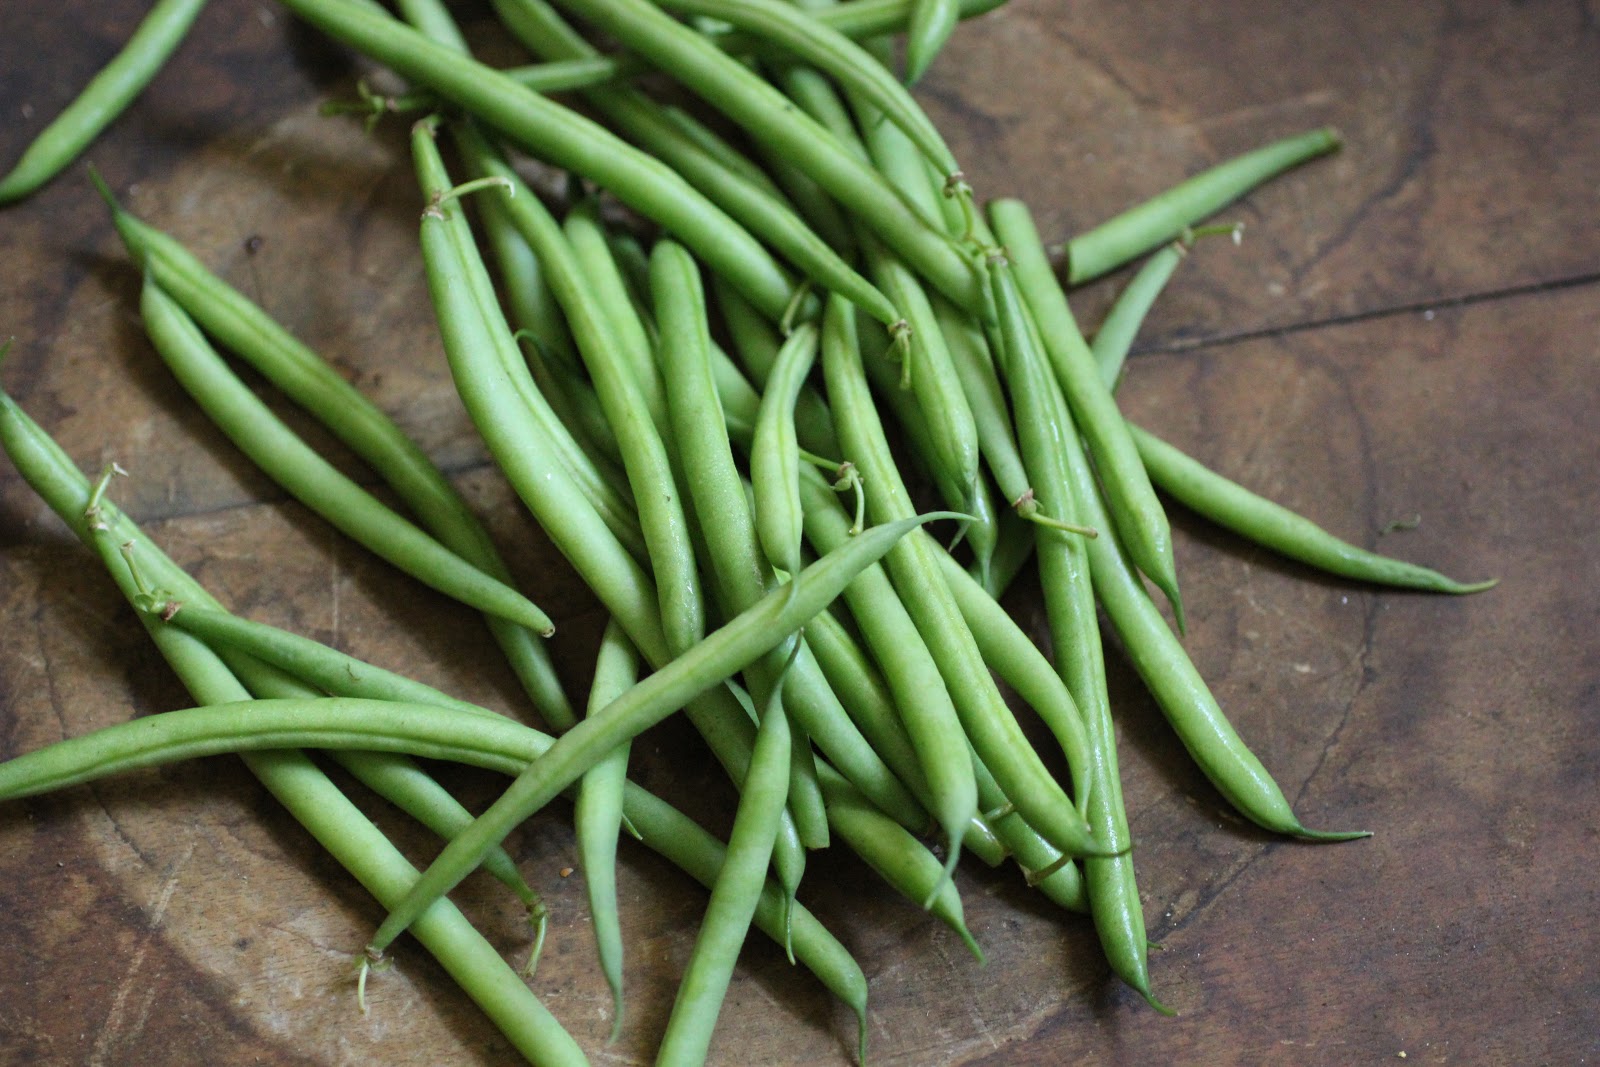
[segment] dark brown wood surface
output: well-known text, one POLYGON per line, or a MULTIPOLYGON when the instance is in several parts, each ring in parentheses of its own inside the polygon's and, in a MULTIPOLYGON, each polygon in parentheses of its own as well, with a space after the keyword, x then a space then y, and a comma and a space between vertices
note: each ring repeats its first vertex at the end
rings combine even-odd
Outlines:
MULTIPOLYGON (((1131 414, 1220 469, 1362 543, 1499 587, 1465 600, 1387 592, 1317 577, 1176 513, 1192 656, 1308 825, 1372 828, 1372 840, 1334 847, 1284 843, 1242 824, 1191 766, 1115 651, 1112 684, 1157 994, 1179 1013, 1162 1019, 1110 977, 1085 920, 1055 913, 1009 873, 964 864, 958 883, 988 966, 846 857, 814 857, 804 895, 857 956, 872 981, 871 1060, 881 1065, 1116 1063, 1584 1063, 1600 1057, 1600 599, 1600 8, 1593 0, 1148 3, 1018 1, 962 29, 920 90, 983 196, 1022 195, 1055 241, 1232 154, 1313 125, 1338 125, 1347 148, 1270 185, 1226 214, 1247 224, 1244 246, 1198 249, 1152 317, 1122 392, 1131 414)), ((0 809, 0 1064, 510 1063, 515 1054, 415 944, 402 942, 397 969, 373 981, 371 1014, 356 1013, 350 960, 382 913, 231 758, 127 776, 0 809)), ((600 613, 495 475, 450 389, 414 249, 417 200, 398 122, 366 138, 355 123, 318 118, 318 101, 353 88, 357 64, 264 0, 217 0, 166 72, 88 154, 136 212, 174 233, 367 390, 454 475, 561 628, 555 647, 575 693, 588 676, 600 613)), ((117 495, 156 540, 231 606, 504 709, 521 703, 475 619, 363 555, 258 475, 192 410, 139 333, 136 278, 79 166, 29 201, 0 211, 0 334, 16 336, 3 384, 89 471, 114 458, 132 471, 117 495)), ((108 581, 7 465, 0 478, 0 755, 189 702, 108 581)), ((609 1000, 591 952, 583 883, 564 809, 533 820, 508 842, 556 916, 534 988, 600 1063, 649 1063, 704 896, 643 849, 624 848, 619 884, 629 954, 627 1026, 608 1047, 609 1000)), ((144 3, 0 6, 0 167, 116 50, 144 3)), ((711 1058, 718 1064, 847 1063, 855 1032, 848 1014, 768 944, 751 944, 732 987, 711 1058)), ((720 787, 700 785, 684 735, 669 726, 636 745, 635 774, 722 829, 720 787)), ((500 887, 474 878, 456 896, 500 948, 520 959, 526 935, 500 887)), ((1081 318, 1094 323, 1119 281, 1074 295, 1081 318)), ((447 776, 480 805, 499 783, 465 772, 447 776)), ((1025 587, 1007 601, 1031 625, 1043 625, 1037 596, 1025 587)), ((417 860, 436 846, 382 815, 417 860)))

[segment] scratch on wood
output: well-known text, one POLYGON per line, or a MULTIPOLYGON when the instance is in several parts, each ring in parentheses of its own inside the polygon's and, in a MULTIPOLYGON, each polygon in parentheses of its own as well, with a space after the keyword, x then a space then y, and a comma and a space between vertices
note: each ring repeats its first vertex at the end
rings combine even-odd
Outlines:
POLYGON ((150 945, 162 926, 166 912, 180 880, 180 874, 194 854, 193 842, 173 865, 156 898, 145 933, 140 938, 114 996, 111 1007, 88 1061, 89 1067, 101 1067, 108 1062, 114 1048, 127 1036, 138 1035, 145 1025, 158 988, 157 983, 139 983, 139 976, 150 945), (131 1012, 129 1006, 130 998, 136 989, 141 993, 131 1012))

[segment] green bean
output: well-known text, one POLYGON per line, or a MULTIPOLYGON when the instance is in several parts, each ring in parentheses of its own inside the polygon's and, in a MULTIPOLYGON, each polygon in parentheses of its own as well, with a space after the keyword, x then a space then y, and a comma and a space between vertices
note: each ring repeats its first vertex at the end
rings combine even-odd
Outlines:
POLYGON ((1431 569, 1372 552, 1341 540, 1310 520, 1227 479, 1152 434, 1129 423, 1134 439, 1155 485, 1197 513, 1234 532, 1281 555, 1338 576, 1366 582, 1442 593, 1465 594, 1483 591, 1496 585, 1497 579, 1462 583, 1431 569))
POLYGON ((1132 561, 1166 596, 1172 606, 1180 634, 1184 629, 1184 616, 1177 584, 1169 524, 1109 389, 1104 386, 1092 356, 1080 333, 1064 296, 1054 278, 1027 207, 1019 200, 1000 200, 989 205, 991 220, 1014 266, 1016 284, 1032 318, 1038 323, 1045 351, 1092 458, 1110 512, 1132 561))
MULTIPOLYGON (((613 995, 613 1019, 610 1041, 615 1041, 621 1031, 623 1015, 622 961, 624 953, 616 892, 615 852, 623 813, 623 798, 630 744, 622 743, 604 757, 582 778, 574 810, 574 825, 581 867, 584 871, 600 966, 613 995)), ((594 715, 637 682, 637 654, 614 619, 606 626, 595 667, 587 713, 594 715)))
POLYGON ((380 953, 417 915, 474 869, 486 850, 594 763, 606 751, 666 717, 694 695, 715 685, 777 644, 838 595, 854 575, 888 551, 906 533, 944 514, 935 513, 877 526, 798 573, 787 588, 774 591, 681 656, 661 668, 595 717, 587 718, 568 731, 483 814, 471 829, 449 843, 403 904, 393 909, 369 945, 380 953))
POLYGON ((546 615, 520 594, 466 562, 376 500, 312 451, 230 372, 182 309, 147 276, 140 305, 148 334, 180 382, 231 440, 272 478, 313 511, 391 563, 430 586, 462 602, 548 636, 555 628, 546 615))
MULTIPOLYGON (((516 228, 506 207, 506 197, 480 197, 476 206, 484 234, 500 277, 511 322, 532 340, 539 353, 539 362, 556 361, 564 370, 575 371, 580 365, 571 333, 549 281, 547 271, 528 242, 516 228)), ((535 370, 535 381, 549 394, 535 370)))
MULTIPOLYGON (((643 0, 566 0, 566 5, 663 69, 755 136, 788 155, 831 194, 875 229, 893 248, 944 293, 971 310, 978 310, 982 300, 976 274, 953 242, 921 220, 879 175, 856 160, 817 124, 786 105, 781 94, 693 31, 643 0)), ((886 323, 898 320, 898 314, 885 315, 883 309, 869 304, 865 310, 886 323)))
POLYGON ((729 23, 762 40, 772 42, 791 55, 812 65, 867 100, 909 137, 926 157, 950 174, 960 173, 959 165, 928 116, 892 74, 859 45, 798 8, 778 0, 661 0, 661 7, 681 13, 704 16, 729 23))
POLYGON ((598 182, 631 207, 680 236, 715 269, 728 275, 765 313, 778 318, 793 293, 793 282, 751 235, 659 161, 635 149, 600 126, 524 88, 503 75, 426 37, 392 18, 376 14, 347 0, 284 0, 292 12, 334 38, 359 48, 405 77, 427 86, 445 99, 476 114, 542 159, 598 182))
POLYGON ((906 42, 906 66, 905 79, 908 85, 915 84, 923 75, 946 43, 960 17, 960 6, 957 0, 918 0, 913 6, 906 42))
MULTIPOLYGON (((703 1063, 736 961, 752 918, 772 852, 789 787, 791 734, 781 698, 781 685, 775 685, 761 718, 755 747, 730 834, 725 862, 718 876, 665 1029, 656 1062, 663 1067, 703 1063)), ((798 639, 789 639, 794 653, 799 651, 798 639)))
MULTIPOLYGON (((762 320, 754 308, 728 286, 713 278, 716 299, 736 355, 755 387, 764 390, 781 343, 777 334, 768 323, 762 320)), ((823 399, 811 386, 802 390, 795 409, 796 430, 801 446, 821 455, 840 455, 831 415, 823 399)))
POLYGON ((0 205, 21 199, 42 186, 71 163, 98 134, 115 119, 152 80, 187 33, 207 0, 157 0, 119 53, 91 80, 78 97, 32 141, 9 173, 0 178, 0 205))
MULTIPOLYGON (((309 348, 299 342, 258 306, 212 273, 176 240, 127 213, 97 178, 96 182, 112 211, 113 222, 130 253, 204 330, 251 365, 370 464, 418 518, 448 548, 496 580, 510 585, 511 575, 482 524, 430 459, 394 422, 309 348)), ((524 628, 489 615, 487 623, 539 714, 553 727, 562 729, 576 720, 542 642, 524 628)))
POLYGON ((1337 149, 1342 144, 1338 132, 1329 126, 1282 139, 1211 168, 1070 240, 1067 245, 1067 285, 1078 285, 1109 272, 1150 249, 1179 237, 1185 228, 1194 225, 1263 182, 1299 164, 1337 149))
POLYGON ((1146 314, 1198 237, 1227 233, 1238 243, 1242 227, 1234 225, 1190 229, 1151 255, 1119 295, 1091 341, 1090 348, 1105 386, 1114 392, 1123 370, 1124 361, 1146 314))
MULTIPOLYGON (((981 654, 938 570, 931 538, 914 537, 888 555, 887 566, 954 699, 961 727, 1012 803, 1035 829, 1060 850, 1079 855, 1102 850, 1075 808, 1030 747, 984 665, 981 654)), ((831 299, 824 317, 823 362, 832 409, 839 423, 846 454, 861 469, 873 513, 886 517, 903 513, 911 505, 892 461, 864 379, 855 337, 853 312, 845 302, 831 299)))
MULTIPOLYGON (((416 879, 416 871, 305 755, 276 745, 271 750, 244 755, 246 766, 325 848, 387 907, 416 879)), ((585 1063, 575 1044, 515 973, 447 900, 429 909, 414 926, 415 935, 531 1063, 585 1063)), ((88 484, 57 445, 5 394, 0 392, 0 440, 20 472, 80 539, 92 545, 140 539, 139 530, 113 507, 103 506, 93 524, 85 514, 91 495, 88 484)), ((195 699, 211 703, 242 700, 250 695, 213 652, 178 630, 146 623, 153 640, 195 699)), ((146 556, 161 583, 204 596, 170 560, 154 550, 146 556)), ((103 553, 124 596, 132 602, 142 593, 123 561, 109 552, 103 553)), ((144 719, 125 724, 136 729, 150 720, 144 719)))
MULTIPOLYGON (((1093 833, 1122 854, 1083 861, 1090 909, 1104 951, 1113 971, 1162 1013, 1167 1010, 1151 995, 1147 963, 1147 937, 1129 848, 1131 841, 1122 800, 1102 649, 1085 539, 1040 527, 1035 534, 1056 665, 1074 699, 1080 729, 1092 739, 1085 810, 1093 833)), ((989 263, 1003 340, 1004 362, 1025 459, 1037 479, 1041 506, 1070 521, 1085 522, 1084 508, 1075 495, 1064 439, 1077 433, 1064 398, 1041 349, 1004 255, 995 253, 989 263)))
POLYGON ((802 513, 799 495, 800 456, 794 423, 794 406, 817 353, 818 333, 813 324, 803 324, 792 333, 781 348, 761 400, 751 447, 750 473, 753 490, 756 527, 762 549, 773 565, 790 574, 799 571, 802 535, 802 513))
POLYGON ((821 778, 831 818, 838 832, 875 871, 906 898, 922 905, 935 917, 955 931, 980 964, 985 960, 981 949, 967 927, 960 898, 953 881, 947 877, 942 863, 914 836, 861 798, 840 775, 825 769, 821 778))
POLYGON ((625 366, 658 430, 666 426, 666 414, 663 384, 654 360, 653 347, 643 320, 636 310, 628 286, 610 249, 596 198, 588 198, 572 208, 563 220, 562 228, 589 298, 608 324, 615 347, 611 356, 625 366))
POLYGON ((940 435, 925 419, 925 411, 911 395, 897 385, 893 368, 885 359, 864 361, 864 369, 911 445, 912 457, 921 461, 948 507, 965 511, 969 518, 963 525, 956 539, 969 543, 978 569, 986 571, 992 557, 997 534, 997 516, 992 497, 983 481, 975 475, 969 483, 958 482, 937 458, 938 451, 933 442, 940 435))
MULTIPOLYGON (((681 175, 682 179, 716 201, 722 211, 757 235, 823 287, 848 292, 891 322, 896 312, 876 290, 797 217, 787 203, 767 185, 747 177, 747 168, 726 162, 732 150, 723 145, 707 146, 714 136, 707 127, 698 126, 693 133, 685 132, 683 117, 676 117, 636 90, 613 86, 596 88, 585 94, 589 102, 620 130, 681 175)), ((524 45, 538 53, 559 58, 593 55, 593 48, 573 31, 543 0, 501 0, 499 12, 524 45)), ((782 313, 762 304, 762 311, 775 321, 782 313)))

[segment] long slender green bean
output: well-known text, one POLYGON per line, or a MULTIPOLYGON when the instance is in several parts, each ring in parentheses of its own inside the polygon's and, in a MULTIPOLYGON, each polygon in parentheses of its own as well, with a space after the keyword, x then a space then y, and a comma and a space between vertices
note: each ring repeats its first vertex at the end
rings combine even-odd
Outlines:
POLYGON ((794 424, 794 407, 817 353, 818 333, 813 324, 803 324, 792 333, 780 351, 762 398, 752 439, 750 469, 756 527, 763 551, 773 565, 790 574, 799 570, 803 520, 799 492, 800 452, 794 424))
POLYGON ((1215 166, 1071 239, 1067 245, 1067 284, 1078 285, 1110 272, 1143 252, 1176 238, 1183 232, 1263 182, 1295 166, 1339 148, 1341 140, 1337 130, 1325 127, 1285 138, 1215 166))
MULTIPOLYGON (((1121 792, 1094 593, 1084 538, 1041 527, 1034 533, 1057 668, 1073 696, 1081 727, 1090 739, 1089 790, 1083 805, 1092 830, 1122 854, 1083 860, 1090 909, 1104 951, 1115 973, 1163 1012, 1150 992, 1145 927, 1130 854, 1124 851, 1131 843, 1121 792)), ((1025 459, 1034 478, 1041 505, 1071 523, 1085 521, 1068 466, 1065 438, 1077 434, 1064 397, 1039 344, 1005 257, 996 252, 989 264, 1003 341, 1003 360, 1025 459)))
MULTIPOLYGON (((584 872, 599 962, 613 998, 612 1042, 620 1035, 623 1017, 622 965, 624 952, 616 891, 615 856, 623 812, 623 798, 630 744, 619 744, 583 776, 574 808, 574 825, 581 867, 584 872)), ((588 714, 596 714, 637 682, 637 654, 614 619, 606 627, 597 657, 588 705, 588 714)))
MULTIPOLYGON (((781 685, 775 685, 762 715, 750 767, 734 817, 726 858, 714 887, 663 1035, 656 1062, 663 1067, 691 1067, 703 1063, 726 991, 758 900, 789 791, 791 731, 783 707, 781 685)), ((790 638, 791 647, 798 652, 798 639, 790 638)))
POLYGON ((90 81, 77 98, 32 141, 9 173, 0 178, 0 205, 18 200, 39 188, 71 163, 103 129, 113 121, 152 80, 187 33, 207 0, 157 0, 120 52, 90 81))

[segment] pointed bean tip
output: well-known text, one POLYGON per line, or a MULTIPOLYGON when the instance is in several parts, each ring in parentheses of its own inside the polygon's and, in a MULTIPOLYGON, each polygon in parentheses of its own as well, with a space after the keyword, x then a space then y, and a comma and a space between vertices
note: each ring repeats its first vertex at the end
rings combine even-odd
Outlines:
MULTIPOLYGON (((1451 579, 1447 579, 1447 584, 1444 591, 1451 593, 1464 595, 1486 591, 1498 585, 1500 578, 1493 578, 1474 582, 1461 582, 1451 579)), ((3 356, 3 351, 0 351, 0 356, 3 356)))
POLYGON ((1165 1017, 1172 1018, 1177 1017, 1177 1011, 1167 1006, 1154 996, 1147 986, 1137 990, 1149 1006, 1159 1014, 1165 1017))
POLYGON ((1296 837, 1309 842, 1318 843, 1336 843, 1367 838, 1372 836, 1372 832, 1363 830, 1357 831, 1324 831, 1308 829, 1298 823, 1289 831, 1296 837))

